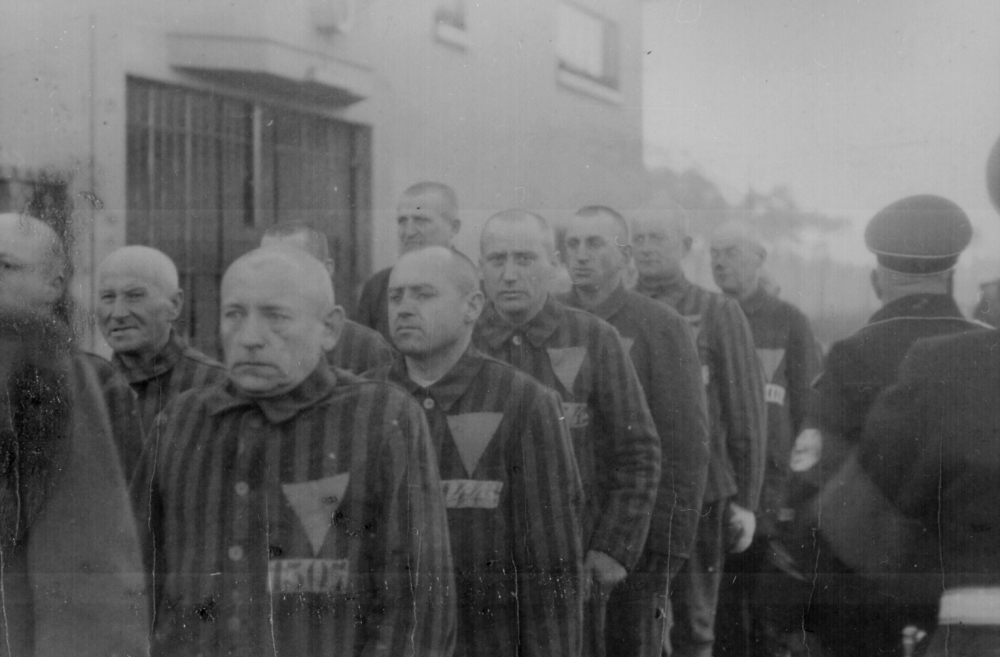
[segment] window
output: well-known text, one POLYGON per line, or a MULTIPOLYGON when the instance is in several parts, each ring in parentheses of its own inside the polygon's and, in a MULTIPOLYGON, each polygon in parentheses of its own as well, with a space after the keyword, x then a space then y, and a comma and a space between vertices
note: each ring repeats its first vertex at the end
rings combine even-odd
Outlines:
POLYGON ((129 78, 127 90, 127 243, 150 245, 167 253, 177 264, 187 299, 181 325, 201 350, 215 351, 216 343, 219 284, 225 268, 240 255, 256 247, 265 228, 279 221, 306 220, 328 235, 337 270, 336 289, 338 301, 350 308, 362 265, 367 267, 367 259, 359 256, 359 229, 367 230, 370 207, 370 132, 365 128, 319 116, 260 103, 129 78))
MULTIPOLYGON (((557 6, 557 19, 556 52, 560 72, 617 91, 619 83, 619 39, 617 25, 611 21, 567 2, 560 2, 557 6)), ((562 74, 559 79, 564 80, 567 76, 562 74)))

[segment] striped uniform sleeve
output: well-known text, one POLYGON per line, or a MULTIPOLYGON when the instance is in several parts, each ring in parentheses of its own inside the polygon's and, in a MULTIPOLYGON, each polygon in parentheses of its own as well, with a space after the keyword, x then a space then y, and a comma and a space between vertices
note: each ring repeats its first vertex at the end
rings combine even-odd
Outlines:
POLYGON ((688 555, 695 535, 705 489, 709 459, 709 431, 705 392, 697 349, 687 322, 672 313, 654 328, 653 337, 658 343, 651 346, 652 362, 646 365, 649 376, 647 398, 662 445, 662 473, 649 540, 649 549, 661 554, 688 555))
POLYGON ((766 454, 766 410, 763 372, 757 355, 751 330, 744 314, 736 302, 723 297, 716 311, 714 333, 717 343, 714 348, 718 356, 716 381, 719 391, 723 420, 726 425, 728 454, 736 479, 737 491, 734 500, 740 506, 753 511, 757 511, 763 482, 766 454))
POLYGON ((579 583, 583 555, 580 520, 582 510, 583 488, 574 458, 568 430, 561 417, 561 404, 557 394, 537 385, 522 390, 521 416, 527 419, 526 431, 517 441, 515 461, 522 465, 513 478, 514 524, 519 534, 515 544, 519 594, 520 654, 530 657, 579 654, 582 628, 582 601, 579 583))
POLYGON ((594 366, 595 421, 595 450, 598 484, 602 498, 602 508, 587 549, 605 553, 629 569, 633 568, 641 556, 647 535, 661 473, 661 447, 644 394, 631 361, 614 329, 603 322, 595 322, 589 340, 593 346, 588 352, 598 355, 594 366))
POLYGON ((110 363, 95 357, 89 360, 95 367, 104 400, 107 405, 114 440, 126 481, 130 480, 138 465, 143 451, 145 436, 140 416, 139 403, 134 392, 122 375, 117 372, 110 363))
MULTIPOLYGON (((374 457, 380 466, 388 487, 380 516, 383 520, 379 546, 382 552, 374 557, 375 572, 382 572, 381 600, 375 605, 377 632, 366 643, 363 653, 366 657, 407 655, 434 657, 451 655, 455 645, 456 633, 455 592, 447 520, 439 473, 428 426, 423 412, 407 394, 391 422, 391 428, 374 457)), ((384 413, 385 407, 376 404, 375 412, 384 413)))

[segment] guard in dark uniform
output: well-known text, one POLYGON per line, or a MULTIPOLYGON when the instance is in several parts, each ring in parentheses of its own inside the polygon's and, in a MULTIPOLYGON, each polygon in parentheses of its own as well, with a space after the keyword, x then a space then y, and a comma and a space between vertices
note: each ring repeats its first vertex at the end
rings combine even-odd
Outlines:
MULTIPOLYGON (((880 392, 894 382, 905 353, 918 339, 972 330, 978 325, 964 318, 951 295, 953 268, 973 232, 967 216, 955 203, 934 195, 920 195, 902 199, 879 211, 868 224, 865 236, 867 247, 877 256, 878 264, 872 275, 872 284, 883 306, 856 334, 831 346, 823 372, 815 383, 816 395, 805 432, 799 436, 793 460, 800 511, 815 506, 814 493, 850 459, 862 440, 862 433, 868 413, 880 392)), ((822 538, 815 542, 816 513, 800 513, 798 549, 806 556, 805 563, 816 563, 816 595, 807 613, 806 627, 819 633, 824 648, 834 655, 891 654, 900 647, 900 632, 907 622, 933 622, 933 609, 919 604, 895 605, 869 582, 853 575, 847 565, 831 555, 822 538)))

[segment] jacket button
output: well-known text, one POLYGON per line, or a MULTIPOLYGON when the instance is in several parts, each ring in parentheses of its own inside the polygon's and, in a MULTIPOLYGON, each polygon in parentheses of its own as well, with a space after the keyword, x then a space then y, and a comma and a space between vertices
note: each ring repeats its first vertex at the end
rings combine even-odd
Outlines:
POLYGON ((249 485, 245 482, 240 482, 236 483, 234 487, 236 494, 242 497, 247 495, 249 491, 249 485))
POLYGON ((237 545, 229 547, 228 554, 229 558, 233 561, 240 561, 243 557, 243 548, 237 545))
POLYGON ((512 343, 516 346, 520 346, 522 343, 522 337, 519 335, 514 335, 512 339, 512 343))
POLYGON ((433 399, 428 397, 424 399, 423 403, 423 407, 428 410, 430 410, 434 408, 435 404, 433 399))

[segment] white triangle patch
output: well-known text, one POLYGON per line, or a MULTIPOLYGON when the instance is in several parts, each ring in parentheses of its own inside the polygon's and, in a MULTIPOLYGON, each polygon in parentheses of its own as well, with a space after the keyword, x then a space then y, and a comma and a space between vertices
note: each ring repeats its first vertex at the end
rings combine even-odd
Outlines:
POLYGON ((635 342, 635 338, 622 337, 621 339, 623 344, 625 348, 626 353, 630 353, 633 346, 635 342))
POLYGON ((756 350, 764 372, 767 382, 771 382, 776 371, 784 358, 785 353, 785 349, 765 349, 759 348, 756 350))
POLYGON ((569 347, 565 348, 551 348, 547 350, 553 370, 560 381, 568 392, 572 392, 574 383, 586 355, 586 347, 569 347))
POLYGON ((683 316, 692 332, 694 340, 697 341, 700 333, 702 321, 702 315, 686 315, 683 316))
POLYGON ((503 417, 503 413, 480 412, 445 416, 453 439, 463 463, 469 476, 473 476, 479 461, 481 457, 496 431, 503 417))
POLYGON ((282 488, 286 498, 301 522, 314 552, 314 556, 319 554, 332 522, 332 517, 339 507, 349 482, 350 474, 344 473, 321 479, 292 484, 283 484, 282 488))

